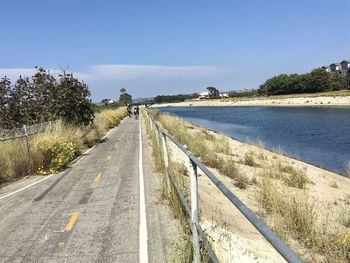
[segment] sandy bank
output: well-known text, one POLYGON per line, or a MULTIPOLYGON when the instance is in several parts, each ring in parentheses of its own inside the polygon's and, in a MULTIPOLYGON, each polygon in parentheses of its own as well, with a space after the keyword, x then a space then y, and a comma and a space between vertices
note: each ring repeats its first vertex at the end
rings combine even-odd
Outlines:
POLYGON ((233 99, 213 100, 189 101, 176 103, 156 104, 152 107, 158 107, 181 106, 327 106, 346 107, 350 107, 350 96, 321 96, 317 97, 304 95, 304 97, 293 97, 277 98, 269 97, 265 98, 245 99, 233 99))
MULTIPOLYGON (((235 164, 238 175, 245 178, 245 187, 237 186, 237 177, 229 177, 223 174, 217 169, 209 168, 227 187, 271 228, 276 232, 307 262, 343 262, 343 256, 341 248, 347 249, 347 241, 343 238, 350 233, 349 226, 343 221, 345 216, 346 220, 350 220, 350 179, 340 175, 289 157, 282 154, 265 149, 263 145, 252 145, 238 141, 218 133, 212 132, 197 126, 184 122, 184 127, 177 122, 175 117, 168 116, 162 120, 177 124, 178 129, 185 130, 196 138, 201 138, 203 145, 207 145, 207 152, 219 142, 229 144, 229 151, 225 153, 216 152, 216 156, 235 164), (302 175, 306 177, 306 181, 303 187, 287 184, 288 180, 294 180, 294 177, 302 175), (287 226, 291 219, 302 228, 293 233, 287 226), (266 202, 265 197, 276 204, 272 211, 268 211, 262 203, 266 202), (321 249, 317 244, 309 245, 308 239, 327 244, 321 249), (266 192, 266 187, 271 190, 269 196, 263 197, 262 193, 266 192), (248 155, 252 160, 249 165, 246 160, 248 155), (280 206, 280 199, 288 209, 280 206), (285 211, 289 211, 286 217, 282 215, 285 211), (222 137, 226 139, 215 140, 222 137), (284 210, 281 215, 280 210, 284 210)), ((215 249, 223 262, 285 262, 280 256, 238 211, 203 173, 199 170, 199 192, 201 221, 214 244, 215 249)), ((170 143, 170 149, 172 161, 187 166, 189 161, 170 143)), ((189 180, 188 176, 184 176, 185 180, 189 180)))

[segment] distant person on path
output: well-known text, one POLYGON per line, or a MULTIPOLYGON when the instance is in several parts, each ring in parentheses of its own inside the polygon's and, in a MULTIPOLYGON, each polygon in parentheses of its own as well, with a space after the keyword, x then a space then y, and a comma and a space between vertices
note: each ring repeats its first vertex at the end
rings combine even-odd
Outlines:
POLYGON ((130 104, 127 105, 127 109, 129 117, 130 118, 131 118, 132 112, 130 104))
POLYGON ((134 111, 135 119, 138 119, 139 115, 139 107, 137 104, 134 108, 134 111))

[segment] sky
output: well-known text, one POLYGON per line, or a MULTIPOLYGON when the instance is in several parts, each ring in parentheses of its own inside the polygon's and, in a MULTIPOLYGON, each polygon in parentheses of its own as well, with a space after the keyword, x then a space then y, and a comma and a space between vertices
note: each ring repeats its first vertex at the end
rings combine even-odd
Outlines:
POLYGON ((0 77, 7 76, 14 80, 20 75, 31 76, 35 66, 40 66, 57 72, 62 69, 73 72, 80 79, 87 83, 92 93, 93 102, 108 98, 118 99, 120 88, 125 88, 135 98, 170 94, 189 93, 205 91, 207 86, 214 86, 221 91, 225 91, 258 88, 265 80, 277 74, 286 73, 304 73, 318 67, 350 58, 349 12, 350 8, 350 0, 249 0, 245 1, 231 0, 175 0, 171 1, 165 0, 61 0, 57 1, 37 0, 1 0, 0 31, 0 77))

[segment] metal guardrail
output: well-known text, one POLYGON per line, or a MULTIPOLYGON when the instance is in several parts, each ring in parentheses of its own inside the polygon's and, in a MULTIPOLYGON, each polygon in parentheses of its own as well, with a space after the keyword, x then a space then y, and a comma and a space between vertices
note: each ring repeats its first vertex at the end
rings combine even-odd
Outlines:
POLYGON ((157 142, 160 144, 159 138, 161 137, 163 149, 163 159, 164 159, 168 190, 170 187, 170 183, 172 183, 177 192, 186 211, 190 217, 190 222, 193 238, 194 262, 199 263, 200 261, 200 247, 199 236, 201 237, 207 248, 210 256, 213 262, 219 262, 219 261, 205 233, 202 229, 199 223, 199 216, 198 179, 197 168, 199 167, 201 170, 216 186, 226 197, 245 217, 262 235, 276 250, 288 263, 302 263, 303 261, 280 239, 233 193, 215 176, 209 171, 207 167, 203 164, 187 149, 182 145, 173 137, 166 132, 145 109, 152 132, 157 132, 157 142), (178 185, 175 178, 169 173, 169 166, 167 141, 168 139, 178 147, 189 159, 191 192, 191 206, 188 205, 185 197, 178 185))

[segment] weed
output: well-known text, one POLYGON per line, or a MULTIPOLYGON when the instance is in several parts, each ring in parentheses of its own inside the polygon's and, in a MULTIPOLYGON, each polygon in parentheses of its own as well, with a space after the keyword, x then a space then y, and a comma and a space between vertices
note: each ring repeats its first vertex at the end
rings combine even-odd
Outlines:
POLYGON ((246 189, 248 185, 248 181, 247 177, 243 176, 245 175, 239 174, 238 174, 236 178, 235 185, 237 187, 241 189, 246 189))
POLYGON ((192 241, 191 236, 187 234, 183 234, 179 240, 173 244, 173 250, 170 261, 172 263, 192 263, 193 261, 193 252, 192 241))
POLYGON ((255 160, 254 156, 252 152, 248 152, 250 153, 246 153, 244 159, 244 164, 248 166, 255 167, 259 166, 258 165, 258 164, 255 160))
POLYGON ((338 183, 337 185, 336 181, 332 181, 330 184, 330 187, 335 188, 339 188, 338 183))
POLYGON ((283 177, 283 180, 284 182, 287 186, 302 189, 304 189, 306 185, 309 181, 308 178, 304 172, 300 170, 297 170, 293 168, 294 169, 291 169, 289 174, 283 177))
POLYGON ((217 156, 216 153, 210 152, 204 157, 203 163, 210 167, 218 169, 222 169, 224 163, 223 159, 217 156))
POLYGON ((283 173, 291 173, 295 172, 295 168, 289 165, 285 166, 282 165, 281 162, 278 162, 277 166, 279 171, 283 173))
POLYGON ((228 177, 235 179, 239 176, 239 172, 237 167, 233 160, 227 160, 225 161, 221 160, 221 162, 218 168, 218 169, 220 172, 221 173, 228 177))

